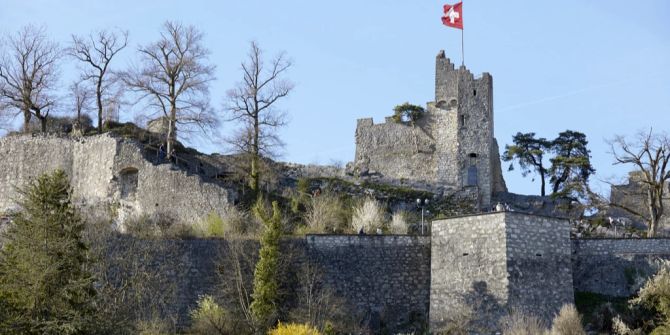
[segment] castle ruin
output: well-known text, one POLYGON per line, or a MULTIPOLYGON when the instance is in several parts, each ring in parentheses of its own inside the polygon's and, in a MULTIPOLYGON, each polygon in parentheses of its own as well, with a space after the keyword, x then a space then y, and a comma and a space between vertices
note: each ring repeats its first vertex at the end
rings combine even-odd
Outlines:
POLYGON ((444 192, 455 192, 476 187, 480 209, 491 207, 491 197, 494 193, 507 191, 502 175, 498 145, 494 135, 493 90, 491 74, 484 73, 477 79, 464 65, 457 69, 445 55, 444 51, 440 51, 436 58, 435 87, 435 100, 428 103, 425 115, 412 125, 395 121, 388 117, 384 123, 375 124, 371 118, 358 119, 356 131, 356 150, 354 168, 359 175, 379 175, 390 182, 399 181, 426 185, 444 192))

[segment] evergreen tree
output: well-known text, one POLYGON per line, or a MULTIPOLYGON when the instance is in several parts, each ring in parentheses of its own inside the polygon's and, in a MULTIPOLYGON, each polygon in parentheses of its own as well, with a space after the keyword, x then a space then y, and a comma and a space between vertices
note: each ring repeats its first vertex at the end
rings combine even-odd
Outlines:
POLYGON ((552 141, 552 150, 556 156, 550 159, 551 164, 551 168, 549 169, 550 181, 552 185, 552 195, 577 199, 586 195, 586 188, 589 178, 595 171, 590 162, 590 150, 587 149, 588 142, 585 134, 575 131, 567 130, 560 133, 558 137, 552 141))
POLYGON ((277 201, 272 201, 272 216, 270 217, 264 207, 262 199, 258 199, 253 209, 255 214, 263 223, 265 227, 260 243, 259 260, 256 265, 254 274, 253 301, 250 307, 255 323, 263 328, 271 325, 273 322, 272 318, 276 316, 277 312, 279 257, 279 240, 281 236, 281 214, 277 201))
POLYGON ((23 210, 16 217, 13 223, 3 235, 5 243, 0 253, 0 334, 79 334, 87 332, 94 310, 92 303, 95 292, 93 288, 93 279, 87 270, 87 247, 80 241, 84 224, 71 203, 68 180, 66 175, 61 169, 49 174, 42 175, 18 191, 22 198, 18 201, 23 210))
MULTIPOLYGON (((505 151, 502 158, 505 161, 517 160, 524 177, 533 172, 539 174, 541 185, 541 196, 545 196, 545 177, 548 171, 543 164, 543 158, 551 146, 551 142, 543 138, 536 138, 534 133, 522 133, 518 132, 513 138, 514 145, 506 145, 505 151)), ((512 162, 509 167, 510 172, 514 167, 512 162)))

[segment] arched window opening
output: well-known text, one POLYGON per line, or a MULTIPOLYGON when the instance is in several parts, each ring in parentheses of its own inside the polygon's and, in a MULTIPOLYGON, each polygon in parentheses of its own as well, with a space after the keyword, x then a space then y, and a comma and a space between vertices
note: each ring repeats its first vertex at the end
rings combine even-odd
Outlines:
POLYGON ((138 183, 138 169, 133 167, 128 167, 121 170, 119 174, 120 178, 121 198, 124 199, 130 199, 134 198, 137 191, 138 183))

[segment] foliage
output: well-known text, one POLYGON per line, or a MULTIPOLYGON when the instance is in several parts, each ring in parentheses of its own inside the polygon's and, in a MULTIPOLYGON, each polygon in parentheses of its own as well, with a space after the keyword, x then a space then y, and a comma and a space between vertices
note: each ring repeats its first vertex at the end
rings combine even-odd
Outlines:
POLYGON ((354 209, 352 220, 352 226, 355 232, 359 232, 361 231, 369 233, 373 233, 375 229, 383 227, 385 213, 380 203, 371 198, 367 198, 354 209))
MULTIPOLYGON (((545 196, 545 177, 548 171, 543 162, 543 158, 551 146, 551 142, 544 138, 536 138, 534 133, 522 133, 518 132, 513 138, 513 145, 506 145, 502 158, 505 162, 517 160, 523 176, 525 177, 532 172, 539 174, 541 185, 541 195, 545 196)), ((510 172, 515 168, 512 162, 509 167, 510 172)))
POLYGON ((664 265, 655 276, 648 280, 639 292, 637 297, 631 300, 632 304, 637 304, 653 310, 656 312, 656 317, 660 324, 653 330, 652 334, 667 334, 670 329, 670 268, 666 265, 664 265))
POLYGON ((512 310, 510 313, 501 319, 500 324, 503 334, 508 335, 541 335, 547 333, 546 325, 541 320, 534 316, 525 313, 519 310, 512 310))
POLYGON ((280 252, 279 249, 279 240, 282 234, 281 221, 281 212, 276 201, 272 201, 272 216, 269 216, 268 212, 264 205, 263 199, 259 197, 253 209, 254 213, 262 222, 265 228, 260 241, 259 261, 256 264, 254 275, 253 300, 250 306, 251 313, 257 325, 261 326, 266 326, 273 322, 273 318, 276 317, 277 310, 278 290, 279 283, 278 272, 280 252))
POLYGON ((389 231, 394 234, 407 234, 408 230, 408 223, 407 221, 408 217, 408 213, 405 211, 398 211, 394 213, 393 212, 391 220, 389 224, 389 231))
POLYGON ((574 199, 582 198, 586 196, 589 177, 596 172, 590 162, 590 152, 587 148, 588 141, 586 139, 586 135, 580 132, 568 130, 560 133, 558 137, 551 142, 551 151, 556 155, 550 159, 551 166, 548 171, 552 188, 552 196, 566 197, 574 199))
POLYGON ((309 233, 331 233, 345 230, 348 220, 343 202, 338 196, 329 192, 323 192, 310 198, 304 218, 309 233))
POLYGON ((89 263, 86 246, 82 241, 83 223, 71 202, 70 187, 66 174, 59 169, 52 173, 41 175, 19 191, 22 197, 19 202, 22 210, 14 219, 14 224, 2 235, 6 242, 0 253, 0 304, 3 308, 0 312, 0 332, 4 334, 71 334, 84 332, 90 324, 95 312, 93 301, 95 294, 93 287, 93 278, 87 270, 89 263))
POLYGON ((563 305, 558 314, 553 320, 550 335, 586 335, 582 325, 582 320, 575 306, 571 304, 563 305))
POLYGON ((212 297, 208 295, 204 295, 198 300, 196 308, 190 312, 191 322, 192 320, 190 333, 207 335, 212 334, 228 334, 232 333, 232 329, 229 329, 226 318, 227 318, 226 311, 221 306, 216 303, 212 297))
POLYGON ((321 333, 316 329, 308 325, 304 324, 297 324, 293 323, 283 324, 280 322, 276 328, 268 332, 268 335, 320 335, 321 333))
POLYGON ((214 211, 210 212, 205 219, 194 225, 193 230, 195 235, 199 237, 217 237, 221 238, 227 236, 239 236, 254 232, 253 219, 252 221, 248 216, 246 212, 240 210, 235 206, 231 205, 222 209, 221 215, 214 211))
POLYGON ((399 123, 407 122, 413 125, 420 119, 425 115, 425 111, 423 107, 416 105, 409 104, 408 101, 404 103, 393 108, 394 112, 392 118, 394 122, 399 123))

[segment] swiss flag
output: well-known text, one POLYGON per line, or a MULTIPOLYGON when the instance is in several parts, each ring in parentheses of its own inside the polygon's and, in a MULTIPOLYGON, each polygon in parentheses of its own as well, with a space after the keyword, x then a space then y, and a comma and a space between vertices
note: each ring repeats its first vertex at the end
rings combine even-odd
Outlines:
POLYGON ((453 5, 444 5, 444 16, 442 16, 442 23, 447 26, 459 29, 463 29, 463 20, 462 5, 462 1, 453 5))

